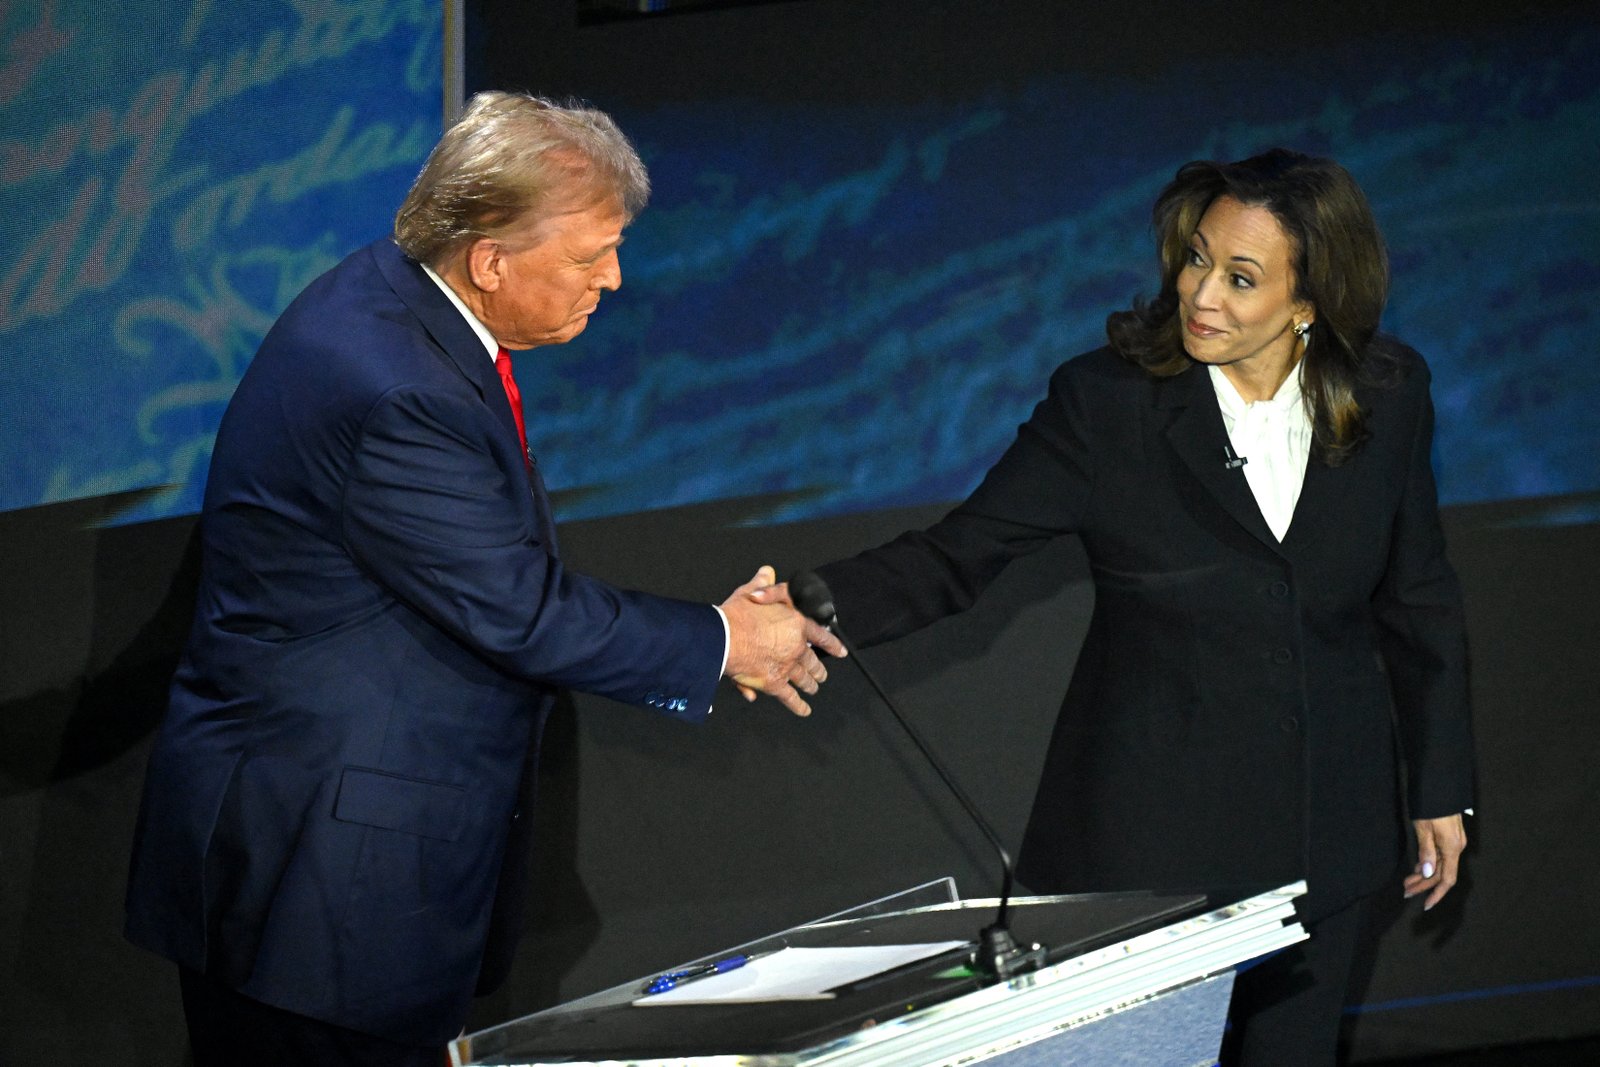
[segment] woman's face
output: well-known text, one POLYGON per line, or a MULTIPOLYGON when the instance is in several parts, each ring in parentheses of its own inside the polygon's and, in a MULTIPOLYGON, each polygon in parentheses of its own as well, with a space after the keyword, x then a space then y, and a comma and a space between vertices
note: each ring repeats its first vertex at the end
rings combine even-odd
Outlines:
POLYGON ((1311 322, 1314 312, 1307 302, 1295 300, 1290 241, 1275 216, 1266 207, 1247 205, 1225 195, 1214 201, 1203 215, 1176 283, 1183 340, 1187 353, 1197 361, 1252 372, 1286 371, 1298 357, 1298 340, 1292 332, 1296 322, 1311 322))

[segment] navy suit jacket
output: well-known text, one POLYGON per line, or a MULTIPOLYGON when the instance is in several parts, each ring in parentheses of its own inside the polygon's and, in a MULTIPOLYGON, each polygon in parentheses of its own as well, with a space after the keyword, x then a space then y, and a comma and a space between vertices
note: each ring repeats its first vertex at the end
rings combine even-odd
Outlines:
POLYGON ((1430 458, 1433 424, 1427 367, 1414 351, 1391 344, 1395 381, 1358 390, 1372 435, 1354 456, 1336 468, 1311 458, 1291 525, 1281 543, 1270 533, 1241 468, 1227 462, 1228 439, 1209 377, 1201 367, 1159 380, 1105 348, 1067 362, 1052 377, 1049 394, 969 499, 934 527, 818 570, 833 593, 841 627, 863 645, 889 640, 968 606, 1006 563, 1064 533, 1079 534, 1091 565, 1095 596, 1092 619, 1063 701, 1020 854, 1019 874, 1034 890, 1056 892, 1264 888, 1308 877, 1312 918, 1336 909, 1394 875, 1402 840, 1397 778, 1403 755, 1413 817, 1447 816, 1471 805, 1472 745, 1467 703, 1463 615, 1456 578, 1446 558, 1430 458))
POLYGON ((522 810, 540 727, 557 687, 575 688, 695 720, 709 710, 724 651, 724 628, 713 607, 622 591, 561 566, 543 486, 527 468, 503 388, 479 337, 421 268, 386 239, 358 251, 307 287, 271 329, 226 410, 214 450, 202 517, 202 577, 194 623, 150 761, 127 894, 127 935, 136 942, 273 1006, 400 1041, 443 1042, 459 1031, 481 971, 500 970, 517 930, 526 834, 522 810))

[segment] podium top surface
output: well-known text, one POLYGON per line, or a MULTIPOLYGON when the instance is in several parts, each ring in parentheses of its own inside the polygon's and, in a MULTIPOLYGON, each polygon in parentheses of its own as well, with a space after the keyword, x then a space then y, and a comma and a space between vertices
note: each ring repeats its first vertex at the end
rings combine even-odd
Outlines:
MULTIPOLYGON (((835 989, 827 1000, 707 1004, 643 1008, 633 1005, 644 979, 462 1038, 453 1048, 457 1063, 491 1065, 617 1062, 727 1062, 797 1064, 810 1062, 810 1055, 886 1023, 898 1023, 941 1005, 1003 995, 1008 987, 1036 986, 1069 979, 1086 967, 1128 969, 1130 960, 1144 949, 1155 949, 1152 958, 1195 956, 1195 978, 1261 953, 1245 945, 1218 966, 1215 955, 1189 951, 1194 938, 1235 940, 1243 918, 1281 938, 1295 886, 1220 909, 1204 897, 1124 893, 1013 899, 1010 925, 1019 943, 1041 942, 1049 948, 1044 970, 995 986, 961 967, 961 954, 945 954, 835 989)), ((994 917, 994 900, 968 900, 930 904, 887 913, 835 917, 789 930, 740 948, 754 952, 783 947, 833 947, 973 940, 994 917)), ((1162 978, 1168 989, 1184 980, 1162 978)))

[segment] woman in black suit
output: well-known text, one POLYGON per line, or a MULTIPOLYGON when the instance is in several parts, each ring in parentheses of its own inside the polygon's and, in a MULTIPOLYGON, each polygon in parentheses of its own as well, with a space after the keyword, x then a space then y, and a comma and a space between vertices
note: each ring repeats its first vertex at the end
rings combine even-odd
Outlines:
POLYGON ((1416 352, 1377 333, 1389 281, 1382 240, 1361 190, 1335 162, 1277 150, 1237 163, 1184 165, 1154 205, 1162 284, 1155 299, 1108 318, 1109 345, 1064 363, 1018 438, 970 497, 936 525, 818 571, 831 588, 841 626, 863 646, 886 641, 965 608, 1009 561, 1067 533, 1078 534, 1087 550, 1096 590, 1094 614, 1057 723, 1020 855, 1019 878, 1040 892, 1269 887, 1307 878, 1302 912, 1312 939, 1239 976, 1228 1059, 1245 1064, 1331 1063, 1365 900, 1401 872, 1404 816, 1411 819, 1418 857, 1402 888, 1432 908, 1455 884, 1471 792, 1471 738, 1466 696, 1464 630, 1457 582, 1445 555, 1430 459, 1433 419, 1427 366, 1416 352))

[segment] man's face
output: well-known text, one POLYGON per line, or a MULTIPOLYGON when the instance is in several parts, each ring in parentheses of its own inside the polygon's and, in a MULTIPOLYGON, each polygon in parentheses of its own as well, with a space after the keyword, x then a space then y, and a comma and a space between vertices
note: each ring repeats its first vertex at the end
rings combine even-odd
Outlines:
POLYGON ((504 348, 516 350, 567 342, 583 331, 604 290, 616 290, 622 284, 618 252, 626 219, 621 203, 614 199, 605 199, 583 207, 548 217, 503 239, 479 241, 495 246, 485 253, 475 251, 474 273, 480 289, 478 316, 504 348), (484 288, 485 279, 492 279, 493 288, 484 288))

